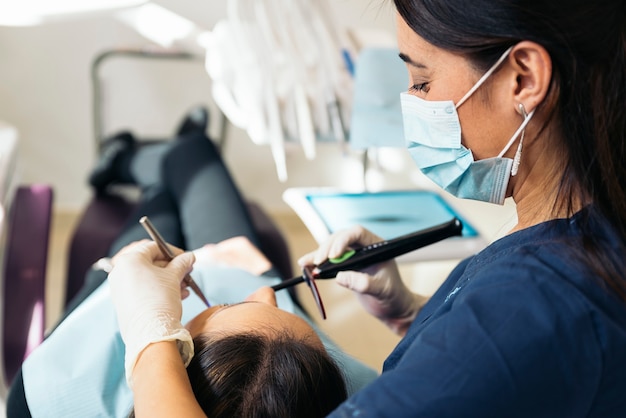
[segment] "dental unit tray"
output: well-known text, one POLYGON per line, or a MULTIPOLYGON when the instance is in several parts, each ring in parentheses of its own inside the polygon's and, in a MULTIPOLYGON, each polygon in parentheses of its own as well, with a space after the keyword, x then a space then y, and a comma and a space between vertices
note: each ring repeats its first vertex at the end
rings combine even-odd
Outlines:
POLYGON ((456 218, 460 220, 463 226, 461 235, 417 249, 397 257, 397 262, 405 262, 459 259, 475 254, 487 245, 487 241, 462 212, 454 207, 437 192, 428 190, 402 190, 371 193, 346 193, 333 188, 288 188, 283 195, 283 199, 298 215, 318 243, 322 243, 334 232, 359 224, 387 241, 411 231, 417 231, 436 226, 456 218))

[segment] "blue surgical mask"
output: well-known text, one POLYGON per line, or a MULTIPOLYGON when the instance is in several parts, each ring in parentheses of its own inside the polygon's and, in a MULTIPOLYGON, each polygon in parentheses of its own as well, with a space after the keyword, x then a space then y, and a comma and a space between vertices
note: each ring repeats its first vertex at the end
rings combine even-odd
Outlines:
POLYGON ((461 144, 461 128, 457 110, 485 81, 507 57, 511 49, 510 47, 500 58, 478 81, 456 105, 451 101, 428 101, 406 93, 401 93, 401 103, 406 144, 414 161, 423 173, 442 188, 457 197, 494 203, 503 205, 510 176, 516 174, 520 158, 523 139, 523 131, 533 114, 525 115, 524 121, 503 150, 495 157, 475 161, 471 151, 461 144), (521 133, 522 137, 514 160, 503 157, 521 133))

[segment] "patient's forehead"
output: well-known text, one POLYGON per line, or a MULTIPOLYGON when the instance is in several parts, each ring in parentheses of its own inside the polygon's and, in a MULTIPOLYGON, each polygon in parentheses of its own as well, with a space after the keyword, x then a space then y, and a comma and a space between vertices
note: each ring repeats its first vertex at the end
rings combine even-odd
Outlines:
POLYGON ((219 335, 232 335, 243 332, 251 332, 272 334, 286 331, 296 338, 310 340, 312 344, 323 347, 322 343, 314 329, 304 320, 298 316, 280 309, 270 304, 254 301, 246 301, 237 304, 216 306, 206 310, 191 320, 186 326, 193 338, 201 334, 221 333, 219 335))

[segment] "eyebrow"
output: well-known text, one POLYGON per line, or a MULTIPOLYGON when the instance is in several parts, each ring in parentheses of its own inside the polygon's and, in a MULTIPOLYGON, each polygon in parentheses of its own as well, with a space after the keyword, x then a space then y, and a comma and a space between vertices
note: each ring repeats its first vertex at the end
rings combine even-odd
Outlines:
POLYGON ((401 53, 398 54, 399 58, 406 63, 410 65, 418 68, 425 69, 427 68, 427 66, 421 63, 417 62, 410 58, 407 54, 401 53))

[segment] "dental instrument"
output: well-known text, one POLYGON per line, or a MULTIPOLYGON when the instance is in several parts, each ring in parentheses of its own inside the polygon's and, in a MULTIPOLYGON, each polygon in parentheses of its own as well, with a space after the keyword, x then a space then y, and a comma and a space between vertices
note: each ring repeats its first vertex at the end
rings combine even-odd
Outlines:
POLYGON ((451 220, 440 224, 392 239, 382 241, 359 248, 348 250, 338 258, 332 258, 309 270, 305 270, 303 275, 282 282, 271 287, 276 291, 306 281, 307 274, 314 279, 327 279, 334 278, 339 271, 354 270, 360 270, 378 263, 389 260, 412 251, 453 236, 458 236, 462 235, 463 223, 456 217, 451 220))
MULTIPOLYGON (((151 222, 147 216, 144 216, 138 221, 144 228, 150 236, 157 244, 163 255, 169 261, 175 257, 174 254, 166 242, 151 222)), ((194 293, 202 300, 207 307, 211 306, 202 291, 188 273, 183 279, 186 285, 191 288, 194 293)))

